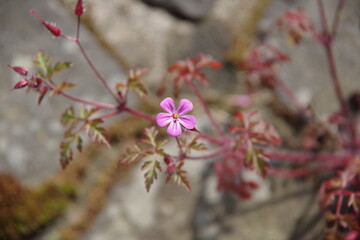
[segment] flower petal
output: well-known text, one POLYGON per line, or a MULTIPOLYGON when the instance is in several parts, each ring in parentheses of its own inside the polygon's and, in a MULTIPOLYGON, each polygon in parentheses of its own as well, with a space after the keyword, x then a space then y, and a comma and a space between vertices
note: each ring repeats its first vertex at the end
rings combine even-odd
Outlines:
POLYGON ((177 113, 180 115, 185 114, 191 111, 192 111, 193 107, 193 106, 192 102, 187 99, 182 99, 179 103, 177 110, 177 113))
POLYGON ((195 126, 196 122, 196 118, 192 115, 184 115, 182 116, 178 119, 178 120, 182 126, 186 128, 187 129, 193 129, 195 126))
POLYGON ((161 107, 166 111, 172 114, 173 113, 174 113, 176 108, 175 107, 175 106, 174 102, 172 98, 168 97, 169 98, 164 99, 160 104, 161 107))
POLYGON ((174 120, 176 121, 171 121, 167 130, 168 135, 174 137, 178 137, 180 136, 182 132, 180 123, 179 122, 179 121, 174 120))
POLYGON ((159 126, 162 127, 163 127, 169 124, 173 119, 171 114, 167 113, 158 113, 156 117, 156 121, 159 126))

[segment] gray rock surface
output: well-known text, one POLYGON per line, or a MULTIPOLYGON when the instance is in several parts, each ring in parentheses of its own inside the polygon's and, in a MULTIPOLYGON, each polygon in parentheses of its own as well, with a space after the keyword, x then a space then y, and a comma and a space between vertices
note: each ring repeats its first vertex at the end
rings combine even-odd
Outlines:
POLYGON ((142 0, 145 2, 158 7, 162 7, 175 14, 190 20, 199 20, 205 17, 209 11, 214 1, 215 0, 142 0))
MULTIPOLYGON (((186 164, 194 191, 189 193, 174 185, 163 185, 160 178, 148 195, 145 191, 142 172, 138 169, 111 190, 107 204, 92 226, 86 230, 82 239, 86 240, 109 239, 153 239, 159 240, 214 239, 235 240, 240 239, 295 239, 299 232, 312 232, 306 226, 312 220, 318 223, 316 213, 317 206, 308 187, 311 183, 299 181, 292 182, 277 180, 267 180, 262 182, 260 190, 254 202, 240 202, 231 196, 215 192, 216 182, 206 163, 194 161, 186 164)), ((71 44, 59 39, 51 40, 51 36, 33 17, 28 15, 28 9, 34 8, 45 18, 57 22, 67 33, 74 30, 74 20, 56 1, 30 0, 24 4, 21 0, 0 2, 0 12, 8 24, 1 25, 0 43, 2 54, 0 58, 0 77, 5 88, 0 89, 1 110, 0 143, 1 170, 15 174, 25 182, 38 183, 59 169, 58 156, 58 144, 61 138, 62 130, 57 120, 68 101, 55 98, 46 101, 40 108, 36 106, 36 97, 32 94, 25 96, 19 91, 8 91, 19 78, 4 66, 8 64, 30 66, 31 56, 40 48, 57 55, 56 59, 75 61, 76 67, 63 77, 82 86, 73 93, 91 99, 95 98, 105 102, 111 102, 79 55, 71 44)), ((258 1, 248 0, 217 0, 204 21, 196 24, 178 19, 158 8, 151 8, 137 0, 112 0, 102 1, 88 0, 87 7, 91 26, 95 33, 112 49, 112 53, 132 67, 139 66, 152 68, 151 83, 155 86, 163 76, 169 63, 185 57, 193 56, 199 51, 203 51, 223 60, 229 47, 241 24, 247 18, 258 1)), ((305 87, 317 109, 327 112, 336 108, 336 103, 323 95, 331 92, 326 77, 326 66, 323 61, 323 52, 317 45, 307 41, 296 49, 289 49, 295 65, 289 64, 282 72, 284 80, 298 93, 305 87)), ((350 1, 343 16, 336 52, 341 76, 348 91, 359 87, 356 77, 359 73, 358 62, 359 32, 357 28, 358 14, 358 1, 350 1)), ((111 58, 97 43, 87 31, 83 30, 85 45, 107 79, 122 79, 123 75, 111 58)), ((267 24, 285 9, 301 3, 316 22, 317 17, 314 1, 279 1, 274 2, 262 24, 267 24)), ((228 78, 216 78, 219 85, 229 90, 234 88, 235 74, 227 74, 228 78)), ((280 35, 270 40, 283 48, 280 35)), ((331 0, 332 4, 327 5, 330 12, 335 1, 331 0)))

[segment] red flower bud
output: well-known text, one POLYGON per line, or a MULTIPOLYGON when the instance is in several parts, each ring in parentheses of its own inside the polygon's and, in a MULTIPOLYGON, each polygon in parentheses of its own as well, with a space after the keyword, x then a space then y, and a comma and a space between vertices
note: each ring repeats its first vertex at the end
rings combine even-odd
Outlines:
POLYGON ((12 68, 14 71, 23 76, 26 76, 28 74, 28 70, 22 67, 18 66, 14 66, 8 65, 8 67, 12 68))
POLYGON ((23 79, 16 83, 12 89, 12 90, 17 89, 23 88, 27 86, 28 84, 28 80, 25 78, 23 78, 23 79))
POLYGON ((82 0, 78 0, 76 5, 75 7, 75 11, 74 11, 77 16, 81 16, 82 15, 84 11, 83 4, 82 0))
POLYGON ((57 37, 58 36, 60 36, 62 32, 61 29, 58 28, 52 24, 49 23, 40 17, 35 11, 36 10, 31 10, 30 13, 37 17, 41 22, 53 35, 57 37))

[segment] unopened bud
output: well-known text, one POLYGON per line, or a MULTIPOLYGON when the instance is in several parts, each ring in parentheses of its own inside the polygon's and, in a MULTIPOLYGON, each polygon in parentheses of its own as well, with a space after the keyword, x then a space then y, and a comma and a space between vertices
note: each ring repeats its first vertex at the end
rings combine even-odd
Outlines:
POLYGON ((14 71, 23 76, 26 76, 28 74, 28 70, 22 67, 18 66, 14 66, 8 65, 8 67, 12 68, 14 71))
POLYGON ((78 0, 76 5, 75 7, 75 11, 74 11, 77 16, 81 16, 83 14, 84 10, 83 6, 83 2, 82 0, 78 0))
POLYGON ((23 78, 23 79, 16 83, 12 89, 12 90, 16 89, 20 89, 26 87, 28 84, 28 80, 25 78, 23 78))
POLYGON ((41 22, 53 35, 57 37, 58 36, 60 36, 62 32, 61 29, 57 28, 54 24, 49 23, 40 17, 35 11, 36 10, 31 10, 30 13, 37 17, 41 22))

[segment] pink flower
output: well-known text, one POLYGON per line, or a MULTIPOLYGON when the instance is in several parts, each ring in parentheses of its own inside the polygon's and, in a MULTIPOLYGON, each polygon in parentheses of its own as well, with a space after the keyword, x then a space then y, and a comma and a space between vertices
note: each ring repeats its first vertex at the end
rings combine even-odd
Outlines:
POLYGON ((183 115, 193 110, 193 106, 192 102, 186 99, 182 99, 179 103, 178 108, 176 108, 174 102, 172 98, 168 97, 161 102, 160 105, 167 113, 158 113, 156 117, 156 121, 159 126, 162 127, 169 125, 167 131, 168 135, 173 137, 177 137, 181 135, 183 126, 186 129, 194 129, 196 122, 196 118, 191 115, 183 115))

